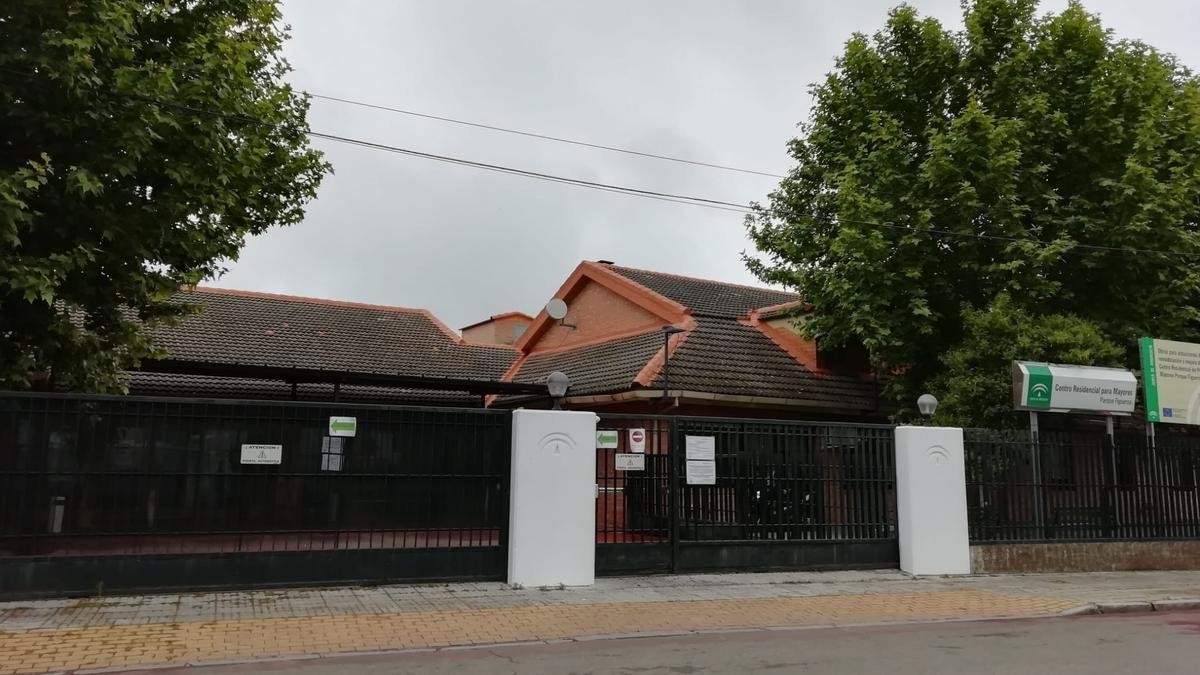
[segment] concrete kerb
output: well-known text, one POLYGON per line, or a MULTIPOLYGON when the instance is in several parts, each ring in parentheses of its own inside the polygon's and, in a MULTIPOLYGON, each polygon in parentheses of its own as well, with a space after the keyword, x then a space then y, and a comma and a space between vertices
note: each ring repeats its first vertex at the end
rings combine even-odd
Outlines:
POLYGON ((1157 601, 1152 603, 1154 611, 1164 612, 1200 610, 1200 599, 1171 599, 1167 600, 1157 601))
POLYGON ((1097 603, 1097 608, 1100 614, 1134 613, 1142 613, 1155 611, 1154 603, 1147 601, 1123 601, 1119 602, 1107 602, 1097 603))
POLYGON ((1087 614, 1122 614, 1160 612, 1187 611, 1200 610, 1200 599, 1188 598, 1151 601, 1135 601, 1105 602, 1089 604, 1073 610, 1068 610, 1062 615, 1087 614))

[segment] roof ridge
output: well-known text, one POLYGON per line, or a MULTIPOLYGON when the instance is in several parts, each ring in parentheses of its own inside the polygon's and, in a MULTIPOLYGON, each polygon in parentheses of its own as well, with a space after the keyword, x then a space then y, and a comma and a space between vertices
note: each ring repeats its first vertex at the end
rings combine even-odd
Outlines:
POLYGON ((754 286, 699 277, 678 274, 612 264, 596 263, 617 270, 626 270, 651 274, 688 281, 696 281, 762 292, 768 292, 792 295, 801 298, 800 294, 790 291, 780 290, 759 286, 754 286))
POLYGON ((515 318, 526 319, 532 322, 536 318, 520 311, 508 311, 496 315, 492 315, 487 318, 462 327, 461 330, 472 328, 491 322, 509 318, 515 318))
POLYGON ((194 292, 208 293, 232 296, 275 300, 341 307, 379 310, 410 314, 425 314, 431 311, 426 309, 339 300, 256 291, 222 288, 206 286, 196 286, 186 290, 194 292))

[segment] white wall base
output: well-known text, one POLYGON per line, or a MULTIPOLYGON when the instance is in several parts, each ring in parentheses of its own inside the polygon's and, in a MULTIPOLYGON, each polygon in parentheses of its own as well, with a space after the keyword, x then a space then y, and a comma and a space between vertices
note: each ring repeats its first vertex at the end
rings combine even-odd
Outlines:
POLYGON ((915 575, 963 575, 971 573, 971 558, 968 533, 963 432, 957 428, 927 427, 897 427, 896 434, 897 501, 901 569, 915 575))
POLYGON ((531 587, 565 585, 593 585, 595 573, 596 427, 599 417, 589 412, 515 410, 512 419, 512 454, 510 488, 508 583, 531 587))

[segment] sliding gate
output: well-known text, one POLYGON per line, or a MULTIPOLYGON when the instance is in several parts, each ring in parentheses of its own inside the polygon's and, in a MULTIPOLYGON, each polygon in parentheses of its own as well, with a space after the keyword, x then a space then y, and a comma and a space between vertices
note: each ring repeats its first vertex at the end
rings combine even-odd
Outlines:
POLYGON ((503 579, 506 572, 511 421, 509 411, 348 404, 0 393, 0 597, 87 594, 121 591, 202 589, 423 580, 503 579))
POLYGON ((597 572, 601 574, 717 570, 839 569, 893 567, 899 565, 895 499, 894 427, 879 425, 854 425, 764 420, 602 415, 597 453, 597 572))

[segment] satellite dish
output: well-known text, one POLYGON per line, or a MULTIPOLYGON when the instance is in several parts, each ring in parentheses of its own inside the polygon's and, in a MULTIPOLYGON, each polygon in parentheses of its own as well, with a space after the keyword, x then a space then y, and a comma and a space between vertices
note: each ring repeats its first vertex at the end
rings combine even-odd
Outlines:
POLYGON ((545 309, 549 317, 555 320, 560 320, 560 321, 566 317, 568 309, 567 305, 562 299, 554 298, 547 303, 545 309))

